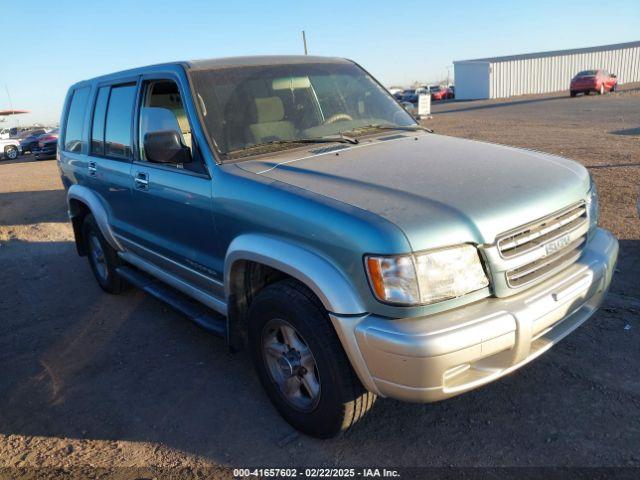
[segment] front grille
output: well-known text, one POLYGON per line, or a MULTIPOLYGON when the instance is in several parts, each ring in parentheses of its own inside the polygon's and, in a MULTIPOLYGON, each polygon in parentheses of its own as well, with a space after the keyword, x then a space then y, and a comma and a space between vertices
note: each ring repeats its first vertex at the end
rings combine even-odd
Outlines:
POLYGON ((573 242, 564 249, 525 265, 508 271, 507 274, 507 282, 511 287, 516 288, 525 285, 556 271, 558 271, 567 266, 573 263, 580 257, 585 238, 581 236, 577 241, 573 242))
POLYGON ((500 256, 505 259, 511 261, 526 255, 531 257, 528 262, 505 272, 508 285, 513 288, 518 288, 559 271, 573 263, 579 258, 585 243, 588 230, 588 217, 585 203, 581 202, 544 218, 518 228, 498 237, 497 245, 500 256))

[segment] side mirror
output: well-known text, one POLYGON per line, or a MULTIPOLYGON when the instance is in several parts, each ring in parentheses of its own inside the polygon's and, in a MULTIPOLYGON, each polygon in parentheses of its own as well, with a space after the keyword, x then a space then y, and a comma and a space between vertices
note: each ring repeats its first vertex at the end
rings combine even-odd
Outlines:
POLYGON ((144 135, 144 148, 146 157, 148 161, 156 163, 181 164, 188 163, 192 161, 189 148, 182 143, 181 135, 178 131, 172 130, 167 131, 161 131, 149 132, 144 135))
POLYGON ((613 74, 609 75, 612 77, 610 78, 617 78, 617 75, 613 74))
POLYGON ((190 150, 183 142, 180 126, 175 114, 170 109, 155 107, 145 107, 141 109, 140 120, 140 129, 145 156, 148 161, 156 163, 179 164, 188 163, 192 161, 190 150))

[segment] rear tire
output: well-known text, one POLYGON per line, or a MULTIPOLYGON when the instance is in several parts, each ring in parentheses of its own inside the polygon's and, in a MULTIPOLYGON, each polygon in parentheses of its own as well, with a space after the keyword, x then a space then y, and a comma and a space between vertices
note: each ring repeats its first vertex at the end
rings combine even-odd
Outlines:
POLYGON ((571 92, 570 90, 570 97, 576 97, 577 93, 577 92, 572 90, 571 92))
POLYGON ((125 284, 124 280, 117 274, 116 270, 122 263, 115 250, 111 247, 102 234, 92 214, 88 214, 84 219, 82 229, 85 248, 91 269, 97 282, 103 290, 111 294, 118 294, 124 290, 125 284))
POLYGON ((17 147, 14 145, 9 145, 4 148, 4 157, 10 160, 13 160, 17 158, 19 153, 17 147))
POLYGON ((249 310, 249 344, 253 362, 259 378, 271 401, 280 414, 295 428, 308 435, 319 438, 330 438, 348 430, 370 410, 377 396, 365 390, 354 372, 323 306, 311 291, 294 280, 287 279, 267 286, 254 299, 249 310))

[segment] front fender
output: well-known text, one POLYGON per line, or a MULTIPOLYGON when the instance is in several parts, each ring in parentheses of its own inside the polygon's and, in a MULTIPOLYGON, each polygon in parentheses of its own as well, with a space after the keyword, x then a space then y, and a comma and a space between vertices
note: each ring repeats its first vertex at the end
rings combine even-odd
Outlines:
POLYGON ((335 265, 317 253, 295 244, 281 239, 259 234, 246 234, 238 237, 231 242, 226 254, 224 271, 225 285, 225 292, 228 299, 231 294, 231 281, 235 264, 240 261, 251 261, 263 264, 281 271, 300 281, 313 291, 320 300, 327 311, 338 314, 347 315, 363 314, 366 310, 361 300, 351 284, 335 265))
POLYGON ((67 201, 69 212, 71 219, 77 214, 71 200, 76 200, 86 205, 93 215, 99 227, 102 234, 107 241, 115 250, 120 251, 124 250, 113 233, 109 220, 108 212, 99 196, 91 190, 86 187, 77 184, 73 184, 69 189, 67 193, 67 201))

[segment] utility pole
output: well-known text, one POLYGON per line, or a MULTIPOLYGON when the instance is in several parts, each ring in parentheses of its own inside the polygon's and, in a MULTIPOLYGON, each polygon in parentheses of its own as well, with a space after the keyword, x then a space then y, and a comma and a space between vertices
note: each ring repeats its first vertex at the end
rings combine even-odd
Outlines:
POLYGON ((304 54, 307 55, 308 55, 307 47, 306 36, 304 29, 302 32, 302 36, 304 48, 304 54))

